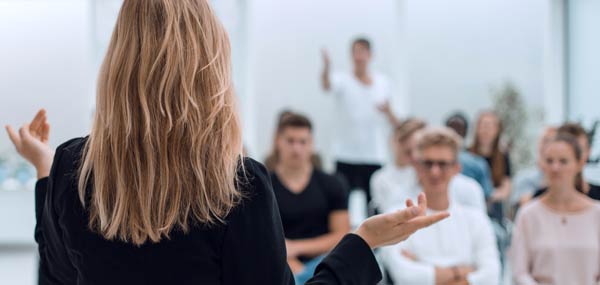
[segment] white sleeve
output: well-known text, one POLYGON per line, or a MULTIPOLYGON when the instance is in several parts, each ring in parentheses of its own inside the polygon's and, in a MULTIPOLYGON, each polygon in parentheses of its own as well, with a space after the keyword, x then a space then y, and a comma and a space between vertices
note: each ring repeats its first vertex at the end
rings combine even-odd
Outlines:
POLYGON ((383 175, 381 168, 373 174, 370 180, 370 186, 372 198, 372 203, 381 211, 385 211, 386 187, 385 179, 383 175))
POLYGON ((473 225, 479 225, 474 228, 472 240, 474 243, 475 258, 474 256, 476 270, 467 276, 470 285, 498 285, 500 281, 500 267, 499 256, 495 237, 491 223, 488 217, 477 212, 471 212, 474 214, 473 225))
POLYGON ((337 97, 342 97, 344 92, 344 84, 345 86, 344 79, 344 74, 339 72, 330 72, 330 92, 334 94, 337 97))
POLYGON ((383 85, 382 89, 383 88, 382 92, 383 94, 383 98, 387 101, 391 100, 392 96, 392 88, 391 83, 387 76, 382 75, 383 85))
POLYGON ((435 281, 435 267, 433 266, 413 261, 405 257, 401 254, 401 250, 404 249, 410 251, 410 245, 408 245, 409 241, 397 245, 383 248, 382 253, 383 261, 387 269, 395 284, 410 285, 434 285, 435 281))
POLYGON ((484 214, 487 214, 487 209, 483 192, 483 190, 477 182, 471 178, 463 176, 458 176, 453 178, 450 185, 451 190, 452 198, 456 199, 458 204, 472 208, 477 210, 484 214))
POLYGON ((472 186, 471 193, 472 197, 471 195, 473 205, 472 206, 477 209, 479 209, 482 213, 487 214, 487 208, 485 200, 483 188, 480 185, 480 184, 475 181, 473 181, 472 186))

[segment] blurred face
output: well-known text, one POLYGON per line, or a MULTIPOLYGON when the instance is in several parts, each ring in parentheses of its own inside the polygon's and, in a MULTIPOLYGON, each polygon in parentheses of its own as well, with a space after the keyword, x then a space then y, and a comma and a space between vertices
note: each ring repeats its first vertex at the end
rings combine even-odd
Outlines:
POLYGON ((363 44, 357 43, 353 45, 352 50, 352 56, 353 62, 356 67, 366 67, 371 59, 371 54, 370 50, 363 44))
POLYGON ((452 178, 461 170, 456 160, 456 155, 450 147, 442 146, 433 146, 420 150, 415 150, 415 169, 420 182, 426 195, 430 196, 448 191, 448 186, 452 178))
POLYGON ((491 114, 484 114, 480 119, 477 129, 477 137, 481 144, 488 146, 492 144, 498 135, 499 131, 499 120, 495 115, 491 114))
POLYGON ((409 162, 413 164, 416 163, 416 137, 414 134, 408 138, 402 145, 402 149, 407 158, 409 162))
POLYGON ((567 143, 558 141, 560 142, 551 142, 544 148, 543 153, 542 169, 547 180, 548 180, 549 186, 564 187, 573 186, 575 182, 575 178, 581 167, 581 163, 576 158, 575 153, 571 146, 567 143))
POLYGON ((310 160, 313 153, 313 144, 311 131, 307 128, 297 127, 287 127, 277 136, 276 143, 279 154, 280 163, 290 166, 298 167, 311 162, 310 160))

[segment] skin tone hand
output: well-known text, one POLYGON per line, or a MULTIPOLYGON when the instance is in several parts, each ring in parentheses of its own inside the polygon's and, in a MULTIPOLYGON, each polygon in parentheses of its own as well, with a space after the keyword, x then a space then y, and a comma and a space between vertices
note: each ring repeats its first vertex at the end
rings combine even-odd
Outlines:
POLYGON ((396 116, 393 112, 389 101, 385 101, 377 106, 378 111, 385 115, 388 120, 393 126, 397 126, 401 123, 400 119, 396 117, 396 116))
POLYGON ((456 285, 463 284, 468 285, 469 283, 467 278, 469 273, 474 272, 474 268, 470 266, 455 266, 451 267, 436 267, 435 269, 436 281, 436 285, 456 285))
POLYGON ((331 89, 331 84, 329 75, 331 63, 329 55, 326 49, 322 49, 323 70, 322 71, 321 78, 321 82, 323 90, 328 91, 331 89))
POLYGON ((329 55, 327 50, 323 48, 321 52, 322 52, 323 64, 324 64, 323 67, 325 71, 329 71, 330 69, 331 63, 329 55))
POLYGON ((287 261, 290 268, 293 274, 297 274, 303 271, 304 269, 304 265, 296 258, 288 257, 287 261))
POLYGON ((393 213, 377 215, 369 218, 362 223, 354 233, 359 236, 373 249, 383 246, 395 244, 405 240, 411 235, 418 230, 429 226, 439 221, 448 217, 450 213, 444 212, 438 213, 431 215, 426 215, 427 203, 425 194, 421 193, 418 197, 418 206, 414 205, 410 199, 406 201, 407 208, 393 213))
POLYGON ((418 259, 417 256, 409 251, 405 250, 402 250, 401 253, 403 256, 410 260, 415 262, 419 260, 418 259))
POLYGON ((379 111, 385 114, 389 114, 391 113, 391 109, 389 101, 385 101, 384 103, 378 105, 377 108, 379 111))
POLYGON ((6 126, 7 132, 18 153, 29 162, 33 164, 36 169, 38 179, 45 177, 49 175, 54 155, 54 150, 49 146, 48 141, 50 129, 50 125, 48 124, 45 109, 40 109, 31 123, 23 125, 17 132, 10 126, 6 126))

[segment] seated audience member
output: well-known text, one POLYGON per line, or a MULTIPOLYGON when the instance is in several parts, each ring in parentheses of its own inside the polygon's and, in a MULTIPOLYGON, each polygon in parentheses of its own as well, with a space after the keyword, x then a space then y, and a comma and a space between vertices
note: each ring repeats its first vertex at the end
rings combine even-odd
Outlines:
POLYGON ((500 144, 503 128, 499 117, 492 111, 485 111, 480 114, 477 123, 474 142, 469 149, 472 153, 482 156, 487 162, 491 170, 492 178, 494 189, 489 198, 490 203, 489 216, 503 225, 504 213, 504 209, 503 204, 509 197, 511 189, 511 164, 508 152, 501 150, 500 144))
MULTIPOLYGON (((410 169, 403 168, 400 178, 393 169, 399 166, 391 165, 376 175, 371 182, 374 188, 373 191, 377 197, 374 201, 378 204, 374 205, 382 212, 388 212, 396 210, 399 207, 403 207, 403 201, 409 198, 415 200, 420 190, 419 182, 414 171, 414 161, 412 153, 414 150, 414 140, 416 132, 425 128, 425 123, 419 120, 411 119, 400 125, 397 131, 398 139, 394 148, 395 156, 398 160, 408 160, 411 164, 410 169)), ((453 200, 462 205, 475 208, 485 212, 486 208, 482 187, 474 180, 460 173, 453 177, 450 183, 450 194, 453 200)))
MULTIPOLYGON (((278 154, 275 148, 276 144, 273 141, 273 147, 274 147, 264 161, 265 166, 269 171, 273 171, 277 162, 278 158, 278 154)), ((318 169, 322 169, 322 162, 321 157, 315 153, 310 157, 314 167, 318 169)), ((295 114, 294 112, 288 109, 283 109, 285 110, 280 111, 278 115, 277 125, 281 124, 282 121, 286 116, 295 114)), ((277 136, 276 132, 273 137, 274 141, 277 136)))
POLYGON ((510 205, 516 208, 520 207, 531 200, 536 191, 545 187, 546 187, 547 183, 544 177, 542 169, 542 152, 545 147, 545 145, 555 137, 557 133, 557 128, 553 127, 549 127, 544 130, 539 140, 538 145, 537 165, 534 167, 522 170, 517 173, 514 179, 514 183, 510 199, 510 205))
POLYGON ((407 119, 395 128, 392 137, 391 144, 394 156, 394 163, 389 163, 382 168, 374 173, 370 181, 372 194, 372 202, 375 208, 380 211, 389 211, 392 207, 403 203, 406 197, 398 193, 399 189, 405 189, 412 186, 415 179, 415 174, 411 162, 411 139, 413 134, 419 130, 425 127, 426 124, 422 121, 417 119, 407 119))
MULTIPOLYGON (((581 149, 582 153, 581 159, 579 163, 580 167, 580 171, 582 172, 589 158, 591 152, 591 148, 589 138, 586 131, 580 124, 574 123, 566 123, 559 127, 558 132, 560 134, 569 134, 574 137, 575 137, 581 149)), ((580 190, 591 198, 595 200, 600 200, 600 186, 588 182, 582 174, 578 179, 581 179, 581 183, 578 182, 581 188, 580 190)), ((545 188, 541 188, 535 193, 534 197, 537 197, 543 194, 546 190, 545 188)))
POLYGON ((580 285, 598 285, 600 273, 600 203, 589 198, 582 192, 580 172, 583 152, 575 137, 559 132, 559 134, 543 148, 542 168, 548 183, 548 188, 543 195, 527 204, 518 212, 509 255, 511 261, 514 281, 516 285, 542 284, 553 285, 575 284, 580 285))
POLYGON ((428 198, 428 212, 449 211, 450 218, 415 234, 398 246, 383 248, 383 259, 395 284, 412 285, 433 285, 454 284, 495 285, 499 284, 500 266, 496 242, 489 218, 480 211, 463 206, 451 199, 449 188, 451 179, 459 173, 458 154, 461 147, 460 139, 456 133, 447 128, 430 128, 417 133, 415 154, 416 164, 415 170, 419 178, 421 188, 428 198))
POLYGON ((292 113, 283 118, 277 129, 276 144, 275 148, 278 155, 278 159, 271 176, 272 184, 278 204, 284 231, 289 264, 296 278, 297 284, 304 284, 313 274, 317 264, 321 261, 323 255, 330 251, 350 229, 347 207, 348 199, 346 190, 338 179, 315 168, 311 162, 313 151, 312 126, 309 120, 304 116, 292 113))
MULTIPOLYGON (((486 161, 481 157, 470 152, 463 148, 459 154, 459 160, 461 167, 461 173, 476 180, 481 186, 487 199, 493 191, 493 186, 489 167, 486 161)), ((463 140, 466 138, 468 131, 468 122, 465 116, 461 113, 457 113, 450 116, 446 121, 446 126, 454 130, 461 136, 463 140)))

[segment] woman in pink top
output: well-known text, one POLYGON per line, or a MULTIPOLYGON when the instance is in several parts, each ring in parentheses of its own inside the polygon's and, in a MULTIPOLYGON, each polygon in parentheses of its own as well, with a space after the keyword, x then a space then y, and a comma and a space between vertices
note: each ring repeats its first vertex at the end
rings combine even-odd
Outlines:
POLYGON ((577 184, 581 182, 580 176, 583 165, 579 163, 582 151, 573 136, 560 134, 543 149, 542 169, 549 182, 549 189, 544 195, 528 204, 518 213, 510 253, 515 284, 520 285, 536 284, 541 285, 598 285, 600 272, 600 204, 583 194, 577 184))

